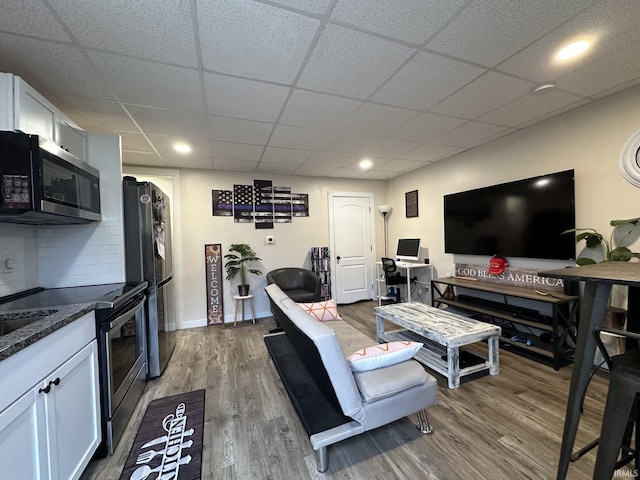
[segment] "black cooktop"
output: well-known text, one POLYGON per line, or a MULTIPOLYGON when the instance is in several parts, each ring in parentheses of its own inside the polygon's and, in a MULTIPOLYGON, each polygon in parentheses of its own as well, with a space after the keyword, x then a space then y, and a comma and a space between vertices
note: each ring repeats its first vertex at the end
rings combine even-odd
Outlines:
POLYGON ((98 302, 105 303, 101 307, 108 308, 115 307, 135 296, 146 288, 147 282, 140 283, 117 283, 85 286, 48 289, 38 288, 5 297, 0 298, 0 311, 7 311, 85 303, 98 302))

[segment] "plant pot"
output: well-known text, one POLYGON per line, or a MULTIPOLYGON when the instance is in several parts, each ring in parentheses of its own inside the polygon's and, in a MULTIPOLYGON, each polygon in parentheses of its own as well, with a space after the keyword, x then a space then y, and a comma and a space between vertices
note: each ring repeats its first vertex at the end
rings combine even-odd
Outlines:
POLYGON ((603 328, 611 328, 620 330, 624 329, 626 318, 627 313, 625 309, 614 307, 610 307, 606 309, 603 324, 603 328))
POLYGON ((245 296, 249 295, 249 286, 248 284, 244 284, 242 285, 238 285, 238 288, 239 296, 245 296))

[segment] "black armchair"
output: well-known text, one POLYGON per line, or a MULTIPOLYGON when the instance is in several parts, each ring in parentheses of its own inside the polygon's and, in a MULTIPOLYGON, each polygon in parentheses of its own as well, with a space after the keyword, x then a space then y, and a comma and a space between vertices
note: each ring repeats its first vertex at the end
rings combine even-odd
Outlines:
POLYGON ((291 298, 296 302, 314 302, 323 300, 321 293, 321 279, 317 274, 309 270, 295 267, 287 267, 270 271, 266 276, 268 284, 276 284, 291 298))

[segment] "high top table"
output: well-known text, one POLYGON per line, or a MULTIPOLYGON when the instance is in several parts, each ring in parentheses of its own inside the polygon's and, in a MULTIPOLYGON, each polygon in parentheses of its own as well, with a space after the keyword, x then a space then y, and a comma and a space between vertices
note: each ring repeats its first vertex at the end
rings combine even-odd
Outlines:
POLYGON ((585 281, 585 286, 582 298, 576 348, 566 412, 562 443, 556 480, 565 480, 580 418, 580 406, 588 385, 596 348, 596 343, 592 333, 603 321, 613 283, 629 286, 627 312, 627 330, 640 333, 640 262, 610 262, 604 263, 539 272, 538 276, 558 278, 568 281, 585 281))

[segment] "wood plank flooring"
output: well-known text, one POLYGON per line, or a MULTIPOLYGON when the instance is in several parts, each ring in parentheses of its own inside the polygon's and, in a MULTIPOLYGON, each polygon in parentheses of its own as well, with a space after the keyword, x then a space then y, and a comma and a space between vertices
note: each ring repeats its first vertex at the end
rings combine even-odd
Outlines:
MULTIPOLYGON (((266 352, 263 337, 276 324, 268 317, 253 325, 246 321, 236 327, 222 326, 196 328, 177 332, 177 346, 169 365, 161 378, 149 382, 129 428, 113 456, 92 462, 82 476, 82 480, 103 480, 118 479, 146 406, 152 399, 206 387, 206 403, 203 460, 203 479, 244 480, 253 479, 293 480, 318 478, 335 480, 408 479, 456 480, 481 479, 503 480, 524 479, 555 479, 571 370, 568 366, 559 371, 500 349, 500 374, 464 381, 459 389, 449 390, 443 377, 434 373, 439 382, 439 402, 427 411, 435 433, 424 436, 414 426, 414 418, 404 419, 329 447, 329 470, 323 474, 317 473, 314 453, 266 352)), ((598 436, 608 380, 598 373, 590 384, 575 447, 583 446, 598 436)), ((342 317, 375 341, 374 301, 339 306, 342 317)), ((570 465, 568 479, 591 479, 596 450, 570 465)))

